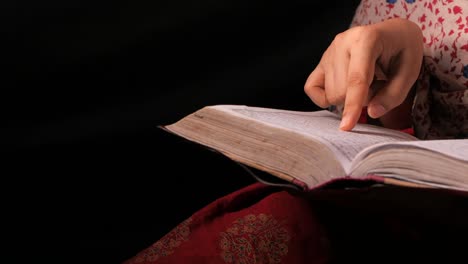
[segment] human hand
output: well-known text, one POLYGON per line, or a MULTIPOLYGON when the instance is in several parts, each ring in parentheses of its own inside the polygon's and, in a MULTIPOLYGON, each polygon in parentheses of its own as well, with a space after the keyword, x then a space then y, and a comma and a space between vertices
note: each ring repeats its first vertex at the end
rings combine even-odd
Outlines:
POLYGON ((412 86, 417 79, 421 68, 423 53, 423 38, 421 30, 417 24, 405 19, 396 18, 370 25, 353 27, 342 33, 338 34, 324 53, 319 63, 309 76, 304 87, 304 91, 317 106, 324 108, 333 105, 344 105, 343 114, 340 129, 350 131, 357 123, 363 107, 367 105, 368 113, 371 118, 380 118, 391 110, 403 103, 412 86), (375 93, 369 88, 373 85, 376 69, 380 68, 385 74, 387 80, 375 93))

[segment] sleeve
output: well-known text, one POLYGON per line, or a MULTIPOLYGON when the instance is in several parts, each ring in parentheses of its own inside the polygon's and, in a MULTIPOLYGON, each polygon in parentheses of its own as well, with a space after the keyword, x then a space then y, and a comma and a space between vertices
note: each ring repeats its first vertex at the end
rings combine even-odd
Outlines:
POLYGON ((416 136, 422 139, 449 138, 468 138, 468 132, 468 0, 448 0, 444 1, 424 0, 362 0, 356 10, 350 27, 372 24, 393 18, 404 18, 412 21, 419 25, 424 37, 424 57, 422 71, 415 86, 416 94, 413 104, 413 124, 416 136))

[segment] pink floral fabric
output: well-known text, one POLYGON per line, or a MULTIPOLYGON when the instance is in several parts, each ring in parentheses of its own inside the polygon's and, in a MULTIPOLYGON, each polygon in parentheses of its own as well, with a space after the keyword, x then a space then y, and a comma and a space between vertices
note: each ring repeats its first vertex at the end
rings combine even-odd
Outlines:
POLYGON ((415 135, 422 139, 449 138, 468 138, 468 0, 363 0, 358 7, 350 26, 367 25, 397 17, 408 19, 418 24, 422 31, 424 38, 424 52, 423 69, 416 85, 416 94, 413 105, 413 119, 415 135))

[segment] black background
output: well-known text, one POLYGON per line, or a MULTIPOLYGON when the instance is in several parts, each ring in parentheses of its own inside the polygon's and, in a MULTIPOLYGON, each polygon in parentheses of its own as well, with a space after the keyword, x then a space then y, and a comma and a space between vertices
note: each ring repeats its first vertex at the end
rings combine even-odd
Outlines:
POLYGON ((119 263, 154 242, 178 223, 209 202, 255 181, 236 165, 215 154, 183 141, 158 129, 157 125, 168 124, 205 105, 226 103, 309 110, 317 109, 303 93, 304 82, 335 35, 348 27, 358 1, 210 1, 16 1, 2 4, 1 12, 2 46, 2 114, 3 184, 4 232, 8 247, 19 262, 25 258, 52 262, 119 263))

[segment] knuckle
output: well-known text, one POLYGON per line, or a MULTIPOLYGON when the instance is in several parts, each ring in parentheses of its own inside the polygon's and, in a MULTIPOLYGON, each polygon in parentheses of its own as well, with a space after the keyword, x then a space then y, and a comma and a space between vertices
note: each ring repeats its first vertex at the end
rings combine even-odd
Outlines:
POLYGON ((352 72, 348 75, 347 82, 348 87, 357 87, 368 86, 368 85, 365 78, 363 74, 359 72, 352 72))
POLYGON ((304 91, 308 96, 311 91, 311 86, 307 84, 305 84, 303 90, 304 88, 304 91))
POLYGON ((315 101, 318 96, 314 93, 314 90, 312 86, 305 86, 304 89, 305 94, 312 100, 315 101))
POLYGON ((320 61, 319 63, 321 66, 326 68, 328 66, 331 55, 330 55, 332 46, 328 47, 322 55, 320 59, 320 61))
POLYGON ((333 42, 338 43, 338 44, 343 42, 345 38, 345 34, 344 32, 340 32, 342 33, 337 33, 339 34, 335 35, 333 42))
POLYGON ((351 29, 352 34, 359 36, 363 34, 366 30, 367 26, 365 25, 358 25, 360 26, 356 26, 352 28, 351 29))
POLYGON ((345 100, 345 94, 343 93, 336 94, 338 93, 332 93, 334 94, 327 93, 326 96, 327 101, 331 104, 333 105, 337 105, 343 103, 345 100))
POLYGON ((363 31, 362 36, 365 40, 371 43, 376 43, 380 37, 380 30, 379 32, 378 28, 372 27, 367 27, 366 30, 363 31))
POLYGON ((358 45, 361 43, 371 43, 370 47, 371 46, 378 42, 381 36, 381 33, 379 28, 372 25, 365 25, 361 26, 356 26, 353 30, 353 35, 355 36, 356 44, 358 45))

